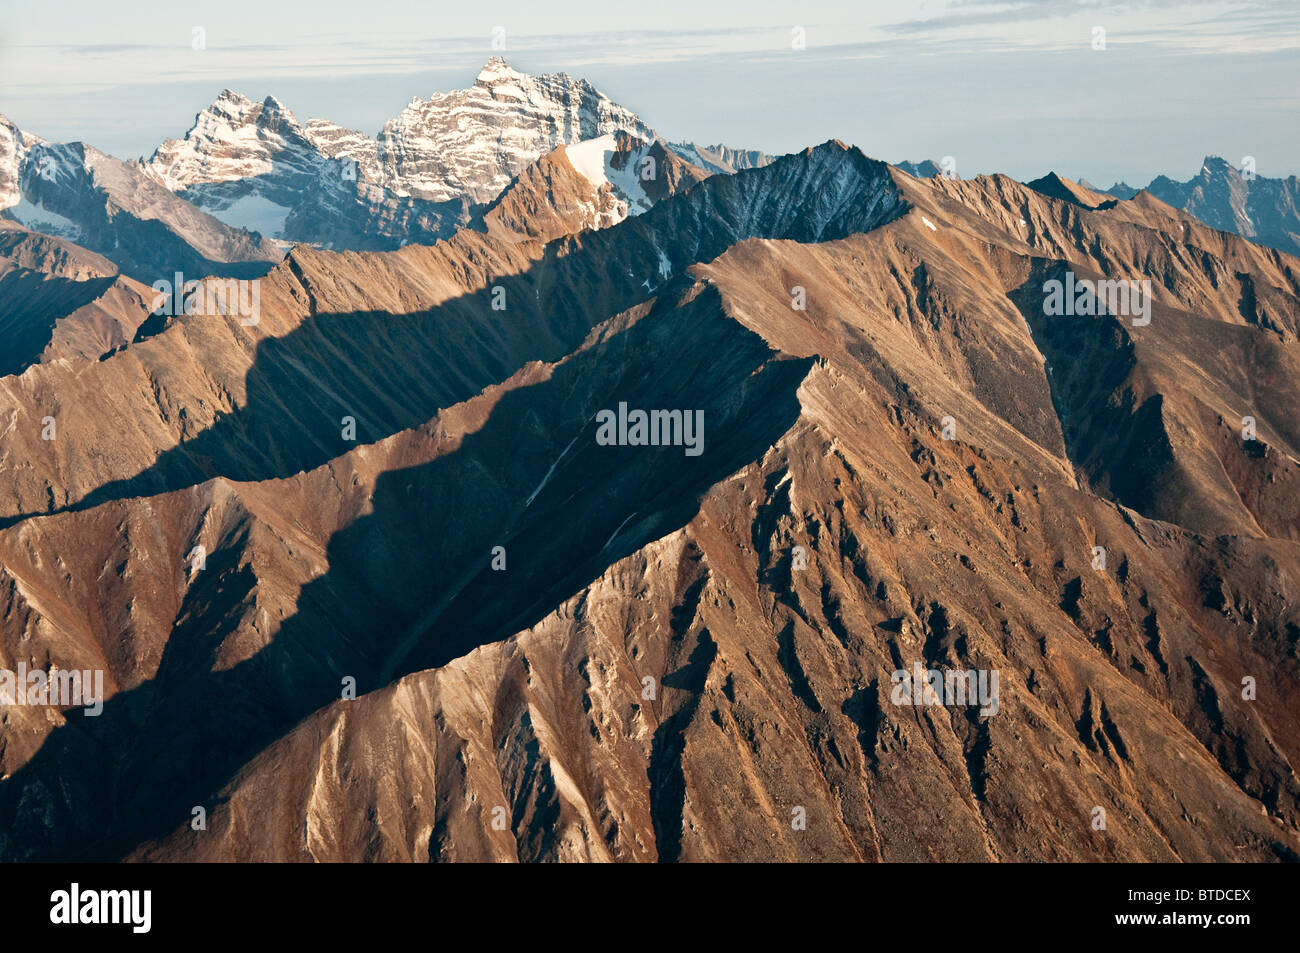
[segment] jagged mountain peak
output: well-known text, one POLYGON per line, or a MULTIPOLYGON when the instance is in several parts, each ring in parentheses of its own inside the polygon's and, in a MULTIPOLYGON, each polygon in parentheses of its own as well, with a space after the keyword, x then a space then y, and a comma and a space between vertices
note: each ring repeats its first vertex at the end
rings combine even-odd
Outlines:
POLYGON ((323 217, 335 220, 326 243, 354 244, 362 239, 359 229, 393 234, 392 241, 431 240, 448 233, 440 222, 457 212, 447 203, 490 202, 526 167, 558 146, 622 131, 651 142, 657 135, 631 111, 619 106, 586 81, 560 73, 534 76, 513 69, 502 57, 493 56, 469 88, 414 99, 373 138, 318 118, 303 124, 273 95, 259 103, 227 88, 200 114, 183 138, 166 140, 144 164, 147 175, 229 223, 300 240, 321 241, 323 217))
POLYGON ((1038 193, 1084 208, 1094 209, 1112 207, 1116 200, 1105 194, 1100 193, 1084 184, 1064 177, 1050 170, 1047 174, 1025 184, 1038 193))
POLYGON ((414 101, 382 129, 378 141, 380 177, 385 186, 400 194, 440 203, 464 197, 483 203, 496 197, 524 168, 558 146, 624 131, 651 141, 656 135, 635 113, 615 103, 588 82, 559 73, 533 76, 513 69, 499 56, 487 62, 473 86, 414 101))
POLYGON ((1201 169, 1201 173, 1218 174, 1229 174, 1231 173, 1240 174, 1239 170, 1227 160, 1222 157, 1215 155, 1209 155, 1204 158, 1201 169))
POLYGON ((317 151, 308 139, 304 128, 291 111, 271 94, 259 102, 230 89, 223 89, 210 105, 196 115, 194 123, 181 139, 167 139, 140 165, 145 174, 172 191, 181 192, 198 185, 227 182, 268 175, 288 155, 289 164, 295 166, 311 162, 310 156, 317 151))
POLYGON ((253 101, 243 94, 228 87, 222 89, 214 100, 214 104, 219 103, 226 102, 251 105, 253 101))
POLYGON ((918 162, 903 160, 894 164, 895 167, 917 178, 930 178, 941 174, 941 170, 938 164, 928 158, 918 162))
POLYGON ((188 139, 208 133, 214 128, 228 125, 235 126, 267 123, 281 118, 297 126, 297 119, 287 107, 274 96, 269 94, 259 101, 229 88, 224 88, 207 107, 196 114, 194 122, 183 138, 188 139))
POLYGON ((283 116, 296 123, 297 121, 291 110, 273 95, 269 94, 259 101, 226 87, 215 97, 211 104, 197 114, 193 125, 186 135, 191 136, 204 127, 205 120, 214 117, 228 121, 233 120, 243 123, 264 122, 272 116, 283 116))
POLYGON ((506 60, 499 56, 491 56, 480 71, 475 80, 475 85, 490 86, 527 76, 527 74, 516 70, 509 66, 506 60))
POLYGON ((731 174, 744 169, 759 168, 771 163, 774 157, 759 150, 749 150, 735 149, 724 145, 702 146, 688 141, 684 142, 669 143, 669 148, 684 160, 711 173, 731 174))
MULTIPOLYGON (((874 170, 884 167, 888 164, 867 155, 856 145, 846 143, 838 139, 830 139, 820 144, 808 147, 794 155, 805 157, 815 163, 831 163, 844 162, 861 168, 868 167, 874 170)), ((782 158, 788 159, 791 157, 780 157, 773 162, 780 162, 782 158)))
MULTIPOLYGON (((1188 213, 1215 228, 1245 236, 1261 244, 1300 255, 1300 181, 1296 177, 1272 178, 1238 167, 1218 155, 1206 155, 1198 172, 1183 183, 1165 175, 1155 176, 1145 190, 1167 204, 1188 213)), ((1111 188, 1110 193, 1122 198, 1130 188, 1122 183, 1111 188)))
MULTIPOLYGON (((513 68, 504 57, 494 55, 488 59, 476 77, 473 86, 492 90, 498 87, 516 85, 526 89, 541 86, 565 86, 580 87, 599 93, 594 84, 582 77, 575 77, 564 71, 560 71, 535 74, 513 68)), ((439 95, 454 95, 456 91, 444 94, 434 93, 435 97, 439 95)))

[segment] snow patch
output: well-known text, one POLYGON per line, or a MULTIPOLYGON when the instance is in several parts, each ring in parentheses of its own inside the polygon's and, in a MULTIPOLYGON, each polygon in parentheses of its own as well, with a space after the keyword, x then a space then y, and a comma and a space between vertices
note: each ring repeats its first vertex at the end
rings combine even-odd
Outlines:
POLYGON ((606 154, 614 151, 616 147, 614 134, 607 135, 566 146, 565 153, 573 167, 598 190, 603 187, 611 184, 606 174, 607 163, 606 154))
POLYGON ((614 541, 622 530, 635 516, 636 512, 634 510, 633 514, 629 515, 615 530, 608 539, 599 553, 604 553, 614 541))
POLYGON ((528 497, 525 502, 525 508, 531 505, 541 491, 549 482, 561 460, 562 461, 581 435, 581 431, 577 436, 575 436, 551 465, 541 482, 528 497))
POLYGON ((627 157, 627 161, 622 169, 615 169, 611 163, 612 152, 605 156, 605 175, 628 204, 628 214, 634 216, 639 215, 648 210, 653 204, 645 192, 637 173, 637 169, 643 156, 643 152, 639 150, 627 157))
POLYGON ((290 211, 288 207, 277 204, 259 195, 251 194, 236 200, 225 209, 205 208, 206 212, 228 226, 256 231, 268 238, 282 238, 286 219, 290 211))
POLYGON ((921 216, 923 223, 929 228, 934 231, 937 231, 937 227, 925 216, 921 216))
POLYGON ((629 215, 639 215, 651 208, 653 203, 645 192, 638 175, 638 168, 648 149, 643 146, 625 154, 622 168, 614 167, 613 160, 618 154, 615 134, 609 134, 566 146, 565 152, 571 164, 598 191, 608 186, 624 207, 616 218, 620 220, 629 215))
POLYGON ((80 234, 80 227, 73 221, 40 205, 33 203, 24 197, 15 205, 10 207, 9 212, 20 224, 32 230, 65 238, 77 238, 80 234))

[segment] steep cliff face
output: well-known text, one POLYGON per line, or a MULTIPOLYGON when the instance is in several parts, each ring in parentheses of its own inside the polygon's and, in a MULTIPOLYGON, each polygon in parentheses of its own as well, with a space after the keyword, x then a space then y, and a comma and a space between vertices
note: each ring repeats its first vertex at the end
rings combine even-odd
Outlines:
POLYGON ((83 143, 50 143, 20 131, 0 115, 0 221, 74 242, 111 260, 119 270, 147 283, 182 269, 194 277, 211 274, 249 276, 264 274, 283 253, 257 236, 217 220, 145 175, 135 164, 122 162, 83 143))
POLYGON ((0 116, 0 209, 12 208, 22 200, 21 185, 22 165, 30 148, 41 141, 36 137, 24 132, 4 116, 0 116))
POLYGON ((614 103, 588 82, 562 73, 536 77, 511 69, 500 57, 492 57, 469 89, 414 100, 403 112, 386 124, 379 136, 382 173, 414 195, 439 201, 466 194, 477 203, 491 200, 523 169, 555 147, 621 132, 652 140, 655 134, 632 112, 614 103))
POLYGON ((12 421, 0 462, 10 476, 0 537, 0 660, 106 669, 110 697, 100 717, 12 707, 0 727, 0 855, 10 858, 524 860, 1269 860, 1299 856, 1300 622, 1288 596, 1300 584, 1299 261, 1207 227, 1148 196, 1094 207, 998 177, 918 180, 834 142, 747 171, 702 179, 597 232, 575 211, 594 164, 557 150, 520 188, 481 232, 383 254, 297 249, 262 282, 262 322, 182 315, 101 361, 46 362, 0 382, 0 420, 12 421), (1150 295, 1123 308, 1050 314, 1051 281, 1148 280, 1150 295), (656 445, 600 429, 631 409, 681 412, 656 445), (940 673, 939 697, 900 695, 916 671, 940 673), (976 696, 955 698, 945 674, 971 672, 976 696), (546 194, 564 198, 541 219, 526 206, 546 194), (46 412, 59 420, 58 440, 39 439, 46 412))

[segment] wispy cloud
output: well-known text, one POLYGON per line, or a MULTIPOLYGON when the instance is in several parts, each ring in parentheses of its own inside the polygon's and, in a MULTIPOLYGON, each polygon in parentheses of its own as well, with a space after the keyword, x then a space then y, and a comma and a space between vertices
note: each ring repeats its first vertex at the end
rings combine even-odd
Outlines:
POLYGON ((922 41, 942 38, 950 44, 983 41, 985 48, 1064 49, 1090 40, 1092 26, 1105 28, 1112 42, 1141 43, 1186 50, 1265 51, 1300 48, 1300 5, 1293 0, 1095 0, 950 0, 921 6, 922 14, 882 26, 890 35, 922 41))

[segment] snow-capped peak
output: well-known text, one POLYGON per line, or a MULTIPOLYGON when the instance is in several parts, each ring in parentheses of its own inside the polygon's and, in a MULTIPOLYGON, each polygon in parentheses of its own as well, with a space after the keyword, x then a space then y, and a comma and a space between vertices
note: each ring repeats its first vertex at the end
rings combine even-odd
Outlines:
MULTIPOLYGON (((596 139, 603 143, 590 162, 625 207, 620 215, 637 214, 660 197, 662 182, 640 189, 632 163, 624 138, 648 148, 695 151, 693 147, 666 146, 636 114, 613 102, 588 81, 561 73, 533 75, 512 68, 502 57, 491 57, 468 88, 414 99, 373 138, 322 118, 301 122, 273 95, 258 101, 226 88, 198 116, 183 138, 166 140, 140 167, 148 176, 226 223, 286 239, 348 246, 440 237, 456 222, 464 222, 465 208, 494 201, 523 170, 560 147, 596 139)), ((709 172, 728 171, 767 160, 719 147, 704 150, 709 172)))
POLYGON ((527 76, 511 68, 504 59, 498 56, 493 56, 487 62, 476 78, 475 85, 491 86, 514 81, 527 76))
POLYGON ((534 76, 514 70, 500 57, 492 57, 481 70, 473 87, 414 101, 397 117, 387 123, 379 137, 380 163, 389 189, 425 200, 444 201, 465 197, 477 202, 491 201, 523 169, 557 147, 622 130, 650 141, 655 135, 634 113, 612 102, 590 83, 561 73, 534 76))
POLYGON ((252 100, 240 93, 228 87, 222 89, 213 102, 218 103, 228 102, 243 105, 252 105, 252 100))
POLYGON ((25 157, 34 147, 44 144, 44 140, 34 135, 24 132, 4 116, 0 114, 0 209, 13 207, 21 201, 21 187, 22 167, 25 157))
POLYGON ((226 88, 211 104, 197 115, 194 124, 182 139, 168 139, 141 165, 146 174, 175 192, 210 183, 228 182, 270 174, 285 153, 297 153, 300 161, 290 161, 292 165, 311 164, 310 155, 315 152, 297 118, 272 95, 259 102, 226 88))

